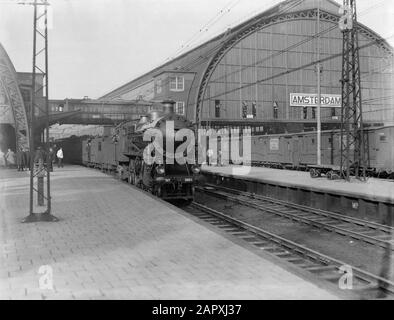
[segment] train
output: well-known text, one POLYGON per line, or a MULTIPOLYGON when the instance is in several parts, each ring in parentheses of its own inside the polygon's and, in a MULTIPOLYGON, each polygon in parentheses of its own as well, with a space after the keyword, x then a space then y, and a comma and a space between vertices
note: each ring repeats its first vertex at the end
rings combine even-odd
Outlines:
MULTIPOLYGON (((194 196, 194 188, 201 169, 199 165, 160 164, 148 165, 144 163, 142 153, 148 143, 143 141, 142 137, 145 131, 150 128, 160 129, 165 137, 165 124, 168 119, 174 121, 176 131, 185 128, 193 129, 193 124, 183 116, 173 113, 174 106, 172 101, 165 101, 161 103, 162 109, 156 107, 159 111, 152 111, 137 121, 130 121, 113 128, 106 127, 102 137, 89 138, 82 141, 82 163, 87 166, 98 168, 104 171, 113 171, 117 173, 120 179, 126 180, 130 183, 147 190, 164 199, 179 199, 192 200, 194 196)), ((317 138, 316 131, 268 135, 257 134, 251 135, 251 165, 257 167, 264 167, 293 170, 309 171, 313 179, 325 175, 330 179, 337 179, 340 164, 341 150, 341 130, 330 130, 321 132, 321 165, 317 165, 317 138)), ((366 170, 368 176, 386 179, 394 179, 394 126, 369 127, 365 129, 364 134, 369 146, 367 152, 368 164, 366 170)), ((205 163, 220 164, 223 155, 219 142, 216 155, 206 159, 205 163)), ((242 153, 242 142, 239 145, 242 153)))
MULTIPOLYGON (((337 179, 341 160, 341 130, 321 131, 321 165, 317 165, 317 136, 316 131, 307 132, 266 135, 257 134, 251 136, 251 165, 257 167, 265 167, 290 170, 309 171, 312 178, 316 178, 325 175, 330 179, 337 179)), ((364 136, 368 144, 367 156, 368 162, 366 169, 367 176, 385 179, 394 179, 394 126, 384 126, 380 127, 372 127, 365 129, 364 136)), ((216 156, 211 162, 218 163, 220 157, 216 156)), ((351 166, 354 175, 354 165, 351 166)), ((240 143, 240 148, 242 151, 242 143, 240 143)), ((218 149, 220 152, 220 143, 218 149)))
POLYGON ((169 161, 171 156, 169 150, 166 150, 166 126, 171 120, 175 133, 183 129, 194 129, 193 124, 183 116, 174 113, 174 101, 168 100, 154 105, 151 112, 141 117, 139 121, 129 121, 112 128, 106 127, 102 137, 89 138, 82 141, 82 162, 85 166, 98 168, 103 171, 111 171, 116 173, 120 179, 152 193, 156 196, 165 200, 183 200, 187 202, 192 202, 194 198, 195 186, 198 182, 201 168, 198 164, 186 161, 183 165, 175 161, 169 161), (144 133, 150 129, 158 130, 162 135, 163 143, 162 150, 158 149, 154 150, 154 156, 163 161, 145 162, 144 152, 152 141, 144 141, 144 133))

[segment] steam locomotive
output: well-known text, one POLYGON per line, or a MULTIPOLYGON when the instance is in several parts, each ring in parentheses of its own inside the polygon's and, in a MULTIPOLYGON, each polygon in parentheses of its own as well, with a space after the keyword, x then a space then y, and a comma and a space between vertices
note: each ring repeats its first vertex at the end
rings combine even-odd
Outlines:
MULTIPOLYGON (((137 122, 130 121, 113 128, 106 128, 103 137, 92 138, 82 141, 82 160, 84 165, 101 169, 103 171, 115 171, 120 178, 165 200, 184 200, 190 203, 194 198, 194 187, 198 180, 200 169, 199 165, 187 160, 182 164, 174 159, 174 150, 166 150, 167 140, 174 137, 168 137, 167 127, 171 122, 171 128, 175 134, 183 129, 193 130, 193 124, 183 116, 174 113, 174 101, 164 101, 153 106, 156 111, 152 111, 137 122), (155 138, 144 141, 144 134, 150 129, 161 136, 162 140, 161 148, 150 149, 155 138), (147 156, 160 161, 146 161, 147 156)), ((179 145, 183 143, 186 151, 188 148, 187 141, 174 142, 174 149, 178 150, 179 145)))

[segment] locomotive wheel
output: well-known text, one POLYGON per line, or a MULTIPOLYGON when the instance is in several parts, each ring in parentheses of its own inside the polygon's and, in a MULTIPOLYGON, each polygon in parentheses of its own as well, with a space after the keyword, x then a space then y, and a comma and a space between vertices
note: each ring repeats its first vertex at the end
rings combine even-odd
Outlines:
POLYGON ((320 171, 316 169, 312 168, 310 171, 310 176, 313 178, 319 178, 321 175, 320 171))
POLYGON ((327 174, 327 178, 330 180, 339 180, 340 178, 339 174, 336 172, 332 170, 333 171, 328 172, 327 174))
POLYGON ((330 171, 326 174, 327 178, 327 179, 331 180, 335 180, 335 176, 336 176, 334 171, 330 170, 332 171, 330 171))
POLYGON ((161 188, 161 186, 153 186, 151 190, 152 194, 158 197, 161 197, 162 193, 161 188))

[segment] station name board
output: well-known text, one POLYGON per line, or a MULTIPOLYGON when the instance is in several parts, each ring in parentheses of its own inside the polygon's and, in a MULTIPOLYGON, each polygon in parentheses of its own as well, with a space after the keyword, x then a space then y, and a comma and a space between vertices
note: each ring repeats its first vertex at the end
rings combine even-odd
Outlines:
MULTIPOLYGON (((295 107, 318 107, 318 95, 316 94, 294 93, 290 93, 290 106, 295 107)), ((321 94, 321 107, 332 108, 337 108, 341 107, 341 99, 342 101, 341 95, 321 94)))

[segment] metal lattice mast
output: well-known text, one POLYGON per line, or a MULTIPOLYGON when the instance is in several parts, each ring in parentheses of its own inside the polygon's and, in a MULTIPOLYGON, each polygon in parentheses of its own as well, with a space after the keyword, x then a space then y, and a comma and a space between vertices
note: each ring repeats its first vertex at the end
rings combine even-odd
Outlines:
POLYGON ((48 9, 49 3, 45 0, 34 0, 34 2, 22 3, 22 4, 34 5, 33 35, 33 58, 30 115, 30 200, 29 216, 22 221, 24 222, 47 221, 57 221, 58 219, 51 215, 50 169, 51 169, 49 153, 50 146, 49 137, 49 107, 48 68, 48 9), (37 111, 45 115, 46 120, 45 131, 45 145, 45 154, 42 165, 37 167, 35 165, 35 138, 36 134, 35 129, 35 119, 37 111), (42 213, 34 213, 34 195, 36 194, 41 198, 45 199, 45 211, 42 213), (36 177, 38 181, 46 176, 46 191, 43 185, 41 189, 39 186, 35 187, 34 182, 36 177), (42 90, 45 94, 44 99, 44 108, 37 104, 37 96, 42 90), (38 85, 37 76, 39 72, 44 78, 43 85, 38 85), (46 168, 43 166, 46 161, 46 168))
POLYGON ((366 152, 368 149, 364 135, 364 129, 362 115, 361 80, 358 38, 358 26, 357 19, 356 0, 344 0, 344 4, 340 13, 343 14, 340 20, 339 25, 343 35, 343 51, 342 74, 342 104, 341 127, 341 177, 349 181, 353 172, 357 179, 366 179, 367 156, 366 152))

